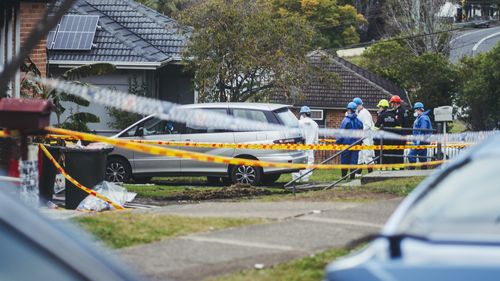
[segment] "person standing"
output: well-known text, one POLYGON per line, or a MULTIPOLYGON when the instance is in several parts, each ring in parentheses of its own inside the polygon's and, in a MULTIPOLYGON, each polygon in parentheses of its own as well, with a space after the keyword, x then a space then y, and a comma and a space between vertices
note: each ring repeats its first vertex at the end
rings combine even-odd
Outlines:
MULTIPOLYGON (((374 125, 373 118, 370 112, 364 107, 362 99, 356 96, 353 100, 357 107, 357 114, 358 118, 363 124, 363 131, 366 133, 370 133, 374 129, 374 125)), ((359 154, 358 164, 373 164, 374 152, 373 150, 361 150, 359 154)), ((373 139, 370 135, 364 138, 363 143, 364 146, 371 146, 374 144, 373 139)), ((360 169, 356 174, 361 175, 362 170, 360 169)), ((371 168, 367 170, 371 173, 371 168)))
MULTIPOLYGON (((319 144, 319 126, 315 121, 310 118, 311 114, 311 109, 307 106, 302 106, 300 111, 299 128, 301 129, 302 135, 305 141, 305 144, 319 144)), ((303 175, 305 175, 298 181, 308 182, 313 173, 308 169, 306 169, 292 174, 293 181, 303 175)), ((306 150, 307 159, 307 163, 310 165, 314 164, 314 150, 306 150)))
MULTIPOLYGON (((397 95, 393 95, 390 100, 390 103, 395 113, 397 124, 396 128, 405 128, 410 129, 409 117, 410 118, 408 109, 402 104, 402 99, 397 95)), ((404 150, 395 150, 390 154, 398 155, 398 157, 394 157, 392 162, 395 164, 400 164, 404 163, 404 150)), ((395 145, 406 145, 406 140, 396 140, 392 142, 395 145)), ((395 133, 402 135, 406 135, 410 134, 410 131, 400 130, 395 130, 395 133)))
MULTIPOLYGON (((381 99, 377 105, 378 109, 379 107, 377 120, 374 126, 378 129, 387 131, 391 131, 390 129, 395 127, 399 124, 396 119, 396 114, 394 110, 389 109, 389 101, 385 99, 381 99)), ((380 154, 380 150, 376 150, 375 153, 376 157, 381 156, 383 159, 379 159, 378 163, 388 164, 392 164, 394 162, 394 158, 389 156, 383 156, 385 154, 390 152, 386 150, 382 150, 382 156, 380 154)), ((394 145, 394 140, 384 139, 383 142, 384 145, 394 145)), ((381 143, 380 139, 375 139, 374 141, 375 145, 380 145, 381 143)), ((392 149, 391 151, 392 155, 392 149)))
MULTIPOLYGON (((415 102, 414 107, 416 120, 414 122, 413 129, 413 135, 418 136, 424 136, 424 139, 428 139, 431 134, 431 130, 433 129, 431 121, 428 115, 429 111, 425 111, 423 103, 419 102, 415 102)), ((427 149, 411 149, 411 150, 408 156, 409 163, 416 163, 417 161, 424 162, 428 162, 427 153, 427 149)), ((414 145, 427 145, 430 143, 426 141, 415 140, 417 141, 413 141, 414 145)))
MULTIPOLYGON (((350 102, 347 106, 347 111, 346 115, 341 124, 340 129, 351 130, 363 130, 363 124, 358 118, 356 113, 357 107, 356 103, 350 102)), ((353 150, 347 150, 341 153, 341 164, 352 165, 358 164, 359 151, 353 150)), ((357 138, 345 137, 338 138, 336 143, 343 145, 350 145, 354 143, 358 140, 357 138)), ((348 173, 349 169, 341 169, 342 177, 345 177, 348 173)), ((355 178, 355 174, 351 174, 350 178, 353 179, 355 178)))

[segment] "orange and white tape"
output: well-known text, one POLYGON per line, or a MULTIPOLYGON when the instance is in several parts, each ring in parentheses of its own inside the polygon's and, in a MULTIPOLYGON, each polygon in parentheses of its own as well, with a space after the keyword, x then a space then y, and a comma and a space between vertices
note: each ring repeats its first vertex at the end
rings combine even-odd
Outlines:
POLYGON ((381 164, 365 165, 324 164, 313 164, 287 163, 271 162, 248 159, 236 158, 232 158, 214 155, 179 150, 166 147, 140 143, 136 143, 119 139, 111 138, 63 129, 57 128, 47 127, 46 130, 53 133, 73 136, 82 140, 94 142, 102 142, 127 149, 143 153, 194 160, 204 162, 210 162, 223 164, 241 166, 239 165, 262 167, 270 167, 292 169, 321 169, 326 170, 341 169, 364 168, 382 169, 387 168, 397 168, 410 167, 429 166, 442 164, 445 161, 434 161, 422 163, 381 164))
POLYGON ((100 199, 114 207, 115 209, 119 210, 123 210, 126 209, 122 206, 114 202, 105 196, 91 189, 84 186, 77 181, 67 173, 64 170, 59 164, 45 147, 44 145, 40 144, 39 146, 40 148, 56 168, 66 179, 72 183, 77 187, 89 194, 99 199, 100 199))

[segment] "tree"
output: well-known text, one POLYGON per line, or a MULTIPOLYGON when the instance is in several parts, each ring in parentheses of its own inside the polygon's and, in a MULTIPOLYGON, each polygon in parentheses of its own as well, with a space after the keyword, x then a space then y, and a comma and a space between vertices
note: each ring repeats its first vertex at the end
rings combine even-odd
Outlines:
POLYGON ((439 16, 440 9, 448 0, 387 0, 386 4, 387 22, 393 30, 390 35, 400 35, 407 38, 405 42, 410 50, 416 55, 420 55, 427 52, 438 53, 448 55, 450 48, 450 39, 451 35, 449 31, 451 27, 446 18, 439 16))
POLYGON ((363 24, 366 24, 366 20, 362 15, 357 13, 356 8, 351 5, 339 5, 336 0, 273 0, 273 5, 276 12, 282 16, 293 14, 304 16, 311 25, 315 28, 316 32, 314 39, 314 46, 324 48, 334 48, 357 43, 361 40, 357 29, 363 24))
MULTIPOLYGON (((108 122, 108 126, 114 129, 122 130, 144 117, 143 115, 131 112, 124 111, 117 108, 111 107, 107 107, 106 110, 112 119, 112 121, 108 122)), ((142 96, 146 96, 148 91, 148 87, 146 82, 141 78, 140 83, 136 76, 132 76, 134 77, 129 78, 128 85, 128 93, 133 95, 142 96)))
POLYGON ((266 94, 277 89, 289 90, 300 87, 305 84, 309 77, 317 72, 307 61, 306 55, 311 48, 314 31, 303 18, 297 15, 277 15, 267 1, 258 2, 251 0, 208 0, 183 11, 180 16, 180 23, 192 26, 193 30, 186 50, 183 54, 184 60, 189 69, 195 72, 194 80, 199 94, 200 101, 241 101, 265 99, 266 94))
POLYGON ((167 16, 172 17, 173 17, 182 10, 186 8, 190 5, 193 0, 139 0, 137 1, 167 16))
POLYGON ((498 87, 500 79, 500 43, 497 46, 488 52, 480 54, 474 57, 465 57, 459 62, 460 70, 460 78, 462 82, 457 94, 456 105, 460 107, 460 118, 466 122, 471 130, 488 130, 500 128, 500 87, 498 87))
POLYGON ((408 91, 412 101, 421 101, 430 109, 438 106, 451 105, 457 85, 457 71, 455 66, 449 62, 448 58, 442 54, 427 52, 421 55, 415 55, 404 42, 393 40, 391 41, 385 41, 372 45, 363 55, 363 66, 369 70, 399 85, 408 91))
MULTIPOLYGON (((64 92, 60 92, 54 89, 51 89, 44 85, 31 80, 30 76, 40 77, 41 74, 39 70, 28 56, 20 70, 27 74, 21 82, 21 96, 31 98, 48 99, 54 104, 54 110, 57 120, 57 126, 68 129, 86 132, 90 131, 86 123, 95 123, 100 122, 100 118, 92 113, 86 112, 80 112, 80 107, 88 107, 90 103, 84 99, 64 92), (69 102, 77 105, 77 111, 71 112, 65 120, 61 122, 61 115, 67 110, 62 102, 69 102)), ((115 71, 115 66, 108 63, 97 63, 76 67, 68 70, 62 74, 61 79, 69 81, 79 84, 87 85, 88 84, 76 80, 86 77, 110 73, 115 71)))

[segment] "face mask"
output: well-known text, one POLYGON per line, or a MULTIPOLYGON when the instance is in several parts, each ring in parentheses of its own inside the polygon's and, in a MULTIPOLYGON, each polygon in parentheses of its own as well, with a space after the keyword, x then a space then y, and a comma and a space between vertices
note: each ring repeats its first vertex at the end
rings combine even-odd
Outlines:
POLYGON ((414 112, 413 116, 416 117, 418 117, 419 116, 417 112, 414 112))

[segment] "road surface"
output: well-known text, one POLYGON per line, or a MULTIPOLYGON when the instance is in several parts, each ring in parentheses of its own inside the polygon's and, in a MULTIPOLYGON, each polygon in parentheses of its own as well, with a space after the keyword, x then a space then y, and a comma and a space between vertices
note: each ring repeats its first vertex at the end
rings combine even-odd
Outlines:
POLYGON ((175 205, 147 210, 139 210, 135 212, 149 212, 164 214, 188 216, 237 217, 260 217, 274 220, 268 223, 205 233, 199 233, 127 248, 115 251, 119 257, 150 280, 158 281, 162 280, 185 281, 201 280, 208 277, 252 268, 257 264, 262 264, 267 267, 293 259, 303 257, 332 248, 343 248, 350 242, 365 235, 377 233, 402 199, 395 198, 368 202, 271 202, 267 203, 257 202, 245 202, 235 203, 227 202, 175 205))
POLYGON ((454 63, 458 62, 461 57, 468 56, 473 56, 479 53, 485 52, 491 50, 500 40, 500 26, 495 26, 490 28, 482 28, 469 30, 461 32, 455 34, 451 42, 450 60, 454 63))

